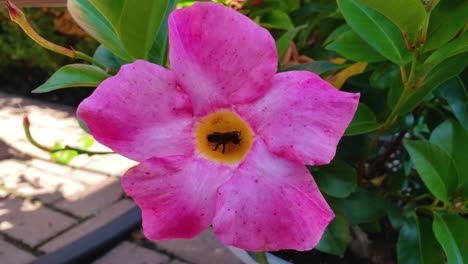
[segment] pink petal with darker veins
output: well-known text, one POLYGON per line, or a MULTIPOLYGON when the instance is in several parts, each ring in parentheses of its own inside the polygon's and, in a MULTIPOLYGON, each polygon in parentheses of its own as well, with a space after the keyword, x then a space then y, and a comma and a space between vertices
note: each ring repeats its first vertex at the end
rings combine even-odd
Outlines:
POLYGON ((304 165, 281 158, 269 152, 262 140, 256 140, 248 155, 232 177, 218 189, 216 216, 213 221, 213 228, 219 239, 225 244, 253 251, 272 251, 284 249, 309 250, 317 244, 329 222, 333 219, 334 215, 321 194, 312 177, 304 165))
POLYGON ((270 151, 285 158, 306 164, 315 165, 327 164, 332 160, 335 154, 337 145, 355 112, 359 101, 359 94, 341 92, 313 73, 304 71, 293 71, 276 74, 273 80, 273 85, 264 96, 253 103, 238 106, 237 111, 248 121, 255 131, 266 143, 270 151))
POLYGON ((122 186, 126 193, 131 196, 142 210, 143 226, 145 236, 152 240, 157 240, 179 238, 191 238, 197 235, 211 224, 215 211, 216 190, 232 173, 229 167, 211 162, 203 159, 179 156, 174 156, 163 159, 153 158, 145 161, 127 172, 122 179, 122 186))
POLYGON ((204 115, 213 110, 224 107, 228 107, 232 104, 248 102, 263 95, 268 88, 277 68, 277 53, 274 40, 267 30, 255 24, 251 19, 220 4, 204 2, 196 3, 192 7, 175 10, 169 17, 169 38, 170 60, 171 67, 184 90, 191 96, 195 115, 204 115))
POLYGON ((79 105, 77 113, 78 117, 83 120, 96 140, 117 152, 129 158, 139 161, 152 157, 161 157, 173 155, 187 155, 193 153, 194 145, 192 137, 192 128, 193 124, 191 107, 189 98, 184 92, 177 88, 177 84, 174 74, 161 66, 140 60, 123 66, 116 76, 108 78, 99 85, 90 97, 86 99, 79 105))

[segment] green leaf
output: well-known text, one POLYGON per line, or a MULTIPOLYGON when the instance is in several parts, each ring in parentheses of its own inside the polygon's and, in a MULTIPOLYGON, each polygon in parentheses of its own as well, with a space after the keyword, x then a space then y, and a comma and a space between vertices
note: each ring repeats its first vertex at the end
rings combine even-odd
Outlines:
POLYGON ((399 27, 402 32, 410 33, 414 33, 421 29, 425 20, 427 15, 424 6, 420 0, 394 0, 390 1, 386 0, 358 0, 358 1, 367 5, 374 9, 385 16, 395 24, 399 27))
POLYGON ((371 8, 354 0, 337 0, 339 6, 346 21, 357 34, 382 55, 394 63, 400 65, 404 65, 410 58, 410 54, 407 48, 401 33, 397 26, 396 26, 384 16, 371 8))
POLYGON ((439 264, 444 262, 444 255, 440 246, 435 239, 432 229, 432 224, 429 219, 422 217, 418 217, 414 214, 411 218, 407 219, 400 231, 397 246, 398 263, 406 263, 439 264))
POLYGON ((319 243, 315 248, 321 251, 329 254, 333 254, 338 256, 343 257, 347 247, 350 237, 349 224, 344 214, 343 209, 336 204, 331 203, 331 206, 336 216, 328 226, 323 235, 319 243))
POLYGON ((328 35, 327 39, 323 42, 323 46, 327 46, 328 45, 339 38, 341 35, 349 31, 353 31, 352 30, 347 24, 343 24, 337 28, 331 33, 328 35))
POLYGON ((325 61, 316 61, 308 63, 293 66, 282 70, 282 72, 291 71, 301 70, 308 71, 315 73, 315 74, 320 75, 329 71, 342 69, 347 67, 349 65, 340 64, 336 64, 325 61))
POLYGON ((357 189, 357 181, 358 177, 355 169, 343 161, 335 159, 330 164, 323 166, 317 167, 318 171, 313 171, 314 178, 321 191, 331 196, 339 198, 344 198, 348 196, 357 189))
POLYGON ((386 213, 387 201, 375 191, 361 188, 356 192, 352 194, 345 199, 340 199, 339 201, 344 210, 345 214, 350 222, 354 224, 371 223, 380 219, 386 213))
MULTIPOLYGON (((263 0, 263 3, 261 4, 264 4, 275 9, 281 10, 285 12, 285 13, 289 13, 299 8, 300 4, 300 0, 263 0)), ((220 2, 222 1, 217 1, 220 2)))
POLYGON ((436 91, 437 94, 445 99, 448 103, 453 113, 465 130, 468 130, 468 89, 464 84, 460 77, 456 77, 445 82, 441 85, 439 87, 436 91))
POLYGON ((156 1, 150 0, 141 0, 137 3, 129 0, 89 0, 96 7, 112 26, 114 30, 117 34, 123 46, 129 55, 134 59, 147 59, 148 53, 152 46, 156 35, 163 21, 166 10, 169 4, 169 0, 160 0, 156 1))
POLYGON ((388 89, 391 87, 394 82, 398 82, 400 86, 402 85, 400 68, 396 65, 392 64, 380 64, 372 74, 369 80, 370 84, 373 88, 382 89, 380 90, 388 89))
MULTIPOLYGON (((74 150, 65 150, 56 152, 50 154, 51 159, 55 161, 60 164, 67 164, 74 158, 79 154, 74 150)), ((64 147, 60 142, 55 142, 54 146, 53 147, 54 150, 61 149, 64 147)))
POLYGON ((350 124, 346 130, 344 134, 345 136, 349 136, 367 133, 376 129, 381 125, 376 121, 376 117, 372 110, 366 105, 362 103, 359 103, 357 110, 350 124))
POLYGON ((397 245, 397 251, 398 263, 402 263, 413 264, 420 263, 419 254, 419 248, 418 231, 417 226, 415 220, 411 218, 406 221, 402 227, 399 233, 397 245))
MULTIPOLYGON (((441 124, 437 127, 433 131, 430 138, 430 142, 442 148, 449 153, 453 160, 454 160, 454 164, 457 171, 458 179, 457 189, 461 189, 468 184, 468 137, 468 132, 457 122, 451 119, 449 119, 441 124)), ((468 189, 466 190, 460 190, 467 193, 468 189)))
POLYGON ((326 49, 334 51, 346 58, 354 61, 373 62, 377 62, 387 60, 385 58, 353 31, 350 30, 338 36, 333 42, 326 46, 326 49))
POLYGON ((78 123, 79 125, 82 129, 84 131, 88 134, 91 134, 88 127, 87 126, 82 120, 77 118, 78 123))
POLYGON ((429 56, 425 62, 426 63, 437 63, 443 61, 443 60, 461 53, 468 51, 468 33, 465 33, 453 40, 449 43, 437 50, 429 56))
POLYGON ((67 0, 67 6, 68 10, 76 22, 88 33, 107 48, 114 54, 126 61, 130 61, 131 57, 127 53, 123 47, 116 33, 113 28, 103 15, 87 0, 67 0))
POLYGON ((89 136, 84 136, 79 139, 79 140, 81 144, 81 149, 87 150, 95 143, 95 139, 91 136, 87 135, 89 136))
POLYGON ((422 48, 424 53, 425 52, 441 47, 455 37, 460 31, 466 23, 466 15, 468 12, 468 1, 464 0, 443 0, 431 12, 426 42, 422 48))
POLYGON ((427 264, 437 264, 444 263, 444 254, 441 247, 437 241, 435 237, 434 233, 432 229, 432 222, 428 218, 422 217, 417 217, 417 223, 419 238, 419 255, 422 263, 427 264))
POLYGON ((175 9, 177 2, 176 0, 169 0, 168 6, 164 15, 164 18, 159 30, 153 42, 153 44, 148 54, 148 60, 155 63, 165 67, 167 62, 168 44, 168 17, 171 12, 175 9))
POLYGON ((96 87, 104 80, 111 76, 99 68, 95 66, 84 64, 71 64, 62 67, 58 70, 43 84, 34 90, 33 89, 33 93, 41 93, 48 92, 59 89, 74 87, 96 87))
POLYGON ((405 140, 404 145, 410 156, 421 178, 429 190, 439 199, 445 202, 449 202, 456 189, 458 176, 453 160, 445 150, 436 145, 426 141, 405 140))
POLYGON ((261 13, 260 26, 270 29, 273 29, 290 30, 294 29, 294 26, 287 13, 277 9, 268 9, 263 11, 266 11, 261 13))
POLYGON ((440 214, 434 212, 434 216, 433 229, 435 236, 442 247, 444 251, 447 256, 447 264, 453 264, 468 263, 468 252, 467 248, 468 242, 468 220, 467 220, 460 216, 453 214, 440 215, 440 214))
POLYGON ((299 31, 307 27, 307 25, 302 25, 287 31, 287 32, 282 35, 276 42, 276 46, 278 51, 278 58, 282 59, 285 53, 289 47, 291 43, 299 31))
POLYGON ((116 72, 119 70, 122 65, 126 63, 126 62, 121 59, 117 56, 112 53, 109 49, 102 45, 100 45, 96 50, 94 54, 93 58, 108 68, 109 68, 116 72))
POLYGON ((442 62, 432 69, 427 76, 422 86, 417 89, 416 91, 412 91, 406 100, 403 104, 400 110, 400 115, 404 115, 408 113, 418 106, 425 97, 445 81, 457 76, 461 73, 466 66, 466 62, 468 59, 468 53, 464 53, 447 59, 442 62))

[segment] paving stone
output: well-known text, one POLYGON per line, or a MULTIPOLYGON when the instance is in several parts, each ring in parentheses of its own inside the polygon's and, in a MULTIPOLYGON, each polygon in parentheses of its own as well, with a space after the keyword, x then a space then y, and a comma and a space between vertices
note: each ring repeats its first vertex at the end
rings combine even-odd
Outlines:
POLYGON ((73 169, 70 173, 66 174, 66 177, 74 181, 77 181, 90 186, 94 186, 104 184, 109 178, 110 177, 101 173, 97 173, 86 170, 77 169, 73 169))
POLYGON ((14 238, 19 240, 32 247, 34 247, 43 241, 53 236, 76 223, 75 220, 67 216, 56 212, 44 207, 40 203, 16 198, 5 199, 0 200, 0 231, 14 238))
POLYGON ((10 195, 10 193, 6 191, 1 188, 1 184, 0 186, 0 199, 3 199, 10 195))
POLYGON ((29 142, 25 139, 17 141, 16 141, 12 143, 17 150, 24 155, 27 155, 40 158, 46 160, 50 160, 50 153, 40 149, 34 146, 29 142))
POLYGON ((27 165, 19 160, 15 159, 7 159, 3 160, 0 160, 0 178, 4 176, 6 176, 19 173, 27 168, 27 165))
POLYGON ((58 175, 63 175, 67 174, 71 172, 72 168, 68 166, 56 163, 54 161, 50 160, 30 159, 32 160, 27 161, 27 163, 31 166, 29 167, 35 168, 41 170, 45 172, 49 172, 58 175))
POLYGON ((152 250, 138 246, 138 245, 125 241, 120 244, 102 257, 92 264, 122 264, 126 263, 139 264, 167 264, 169 261, 169 257, 167 256, 152 250))
POLYGON ((7 176, 2 178, 3 185, 8 188, 13 189, 26 196, 32 196, 37 198, 44 202, 49 203, 59 200, 63 197, 68 197, 85 190, 85 186, 79 182, 68 179, 64 176, 57 175, 47 171, 32 167, 14 175, 7 176))
POLYGON ((24 264, 31 263, 35 258, 33 255, 28 252, 25 251, 18 248, 13 245, 2 239, 0 239, 0 259, 2 264, 24 264))
POLYGON ((107 224, 117 217, 121 215, 134 206, 134 203, 128 200, 124 199, 100 212, 99 214, 93 217, 78 225, 57 237, 40 247, 39 249, 46 252, 51 252, 56 250, 82 237, 103 226, 107 224))
POLYGON ((184 259, 193 263, 202 264, 216 264, 220 263, 227 264, 242 264, 242 262, 234 255, 230 252, 230 250, 220 243, 215 236, 211 229, 207 229, 194 239, 178 239, 161 241, 156 243, 156 246, 184 259))
POLYGON ((13 142, 22 139, 26 139, 26 137, 24 133, 22 123, 23 125, 23 120, 22 116, 19 116, 15 117, 9 116, 8 119, 1 119, 0 122, 0 127, 2 128, 0 136, 0 139, 2 139, 6 142, 13 142))
POLYGON ((109 178, 100 184, 90 187, 84 191, 71 196, 65 197, 65 199, 58 202, 54 205, 57 207, 70 212, 77 216, 84 217, 94 214, 105 208, 106 208, 118 200, 122 197, 123 191, 120 182, 120 178, 109 178))
POLYGON ((122 156, 116 154, 112 154, 102 158, 102 159, 95 160, 84 166, 86 168, 105 173, 106 174, 114 176, 120 176, 124 174, 127 170, 134 166, 138 164, 137 162, 133 161, 122 156))

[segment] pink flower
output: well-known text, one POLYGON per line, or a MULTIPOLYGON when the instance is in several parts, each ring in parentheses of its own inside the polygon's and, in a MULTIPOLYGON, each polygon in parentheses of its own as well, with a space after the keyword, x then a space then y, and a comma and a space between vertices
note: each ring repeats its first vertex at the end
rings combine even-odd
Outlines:
POLYGON ((219 239, 225 244, 253 251, 271 251, 283 249, 309 250, 318 243, 326 227, 334 216, 304 164, 318 165, 329 163, 335 154, 337 144, 357 108, 359 95, 339 91, 313 73, 302 71, 277 73, 277 52, 271 35, 248 18, 219 4, 206 2, 195 4, 191 7, 174 11, 169 18, 170 70, 148 62, 140 60, 122 67, 117 75, 104 81, 78 108, 78 117, 84 120, 97 140, 123 155, 142 163, 126 172, 122 180, 123 188, 142 209, 144 233, 150 239, 192 238, 211 225, 219 239))

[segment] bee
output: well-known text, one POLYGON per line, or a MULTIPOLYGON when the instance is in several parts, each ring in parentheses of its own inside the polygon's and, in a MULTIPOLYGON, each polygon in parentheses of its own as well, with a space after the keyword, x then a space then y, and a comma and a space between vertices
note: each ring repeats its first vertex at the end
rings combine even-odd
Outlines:
POLYGON ((208 142, 215 143, 217 143, 213 151, 216 151, 221 144, 223 146, 222 151, 223 155, 225 153, 226 145, 226 144, 230 143, 234 144, 239 145, 241 140, 240 138, 241 132, 239 131, 233 131, 231 132, 222 133, 220 132, 215 132, 211 134, 210 133, 207 137, 208 142))

